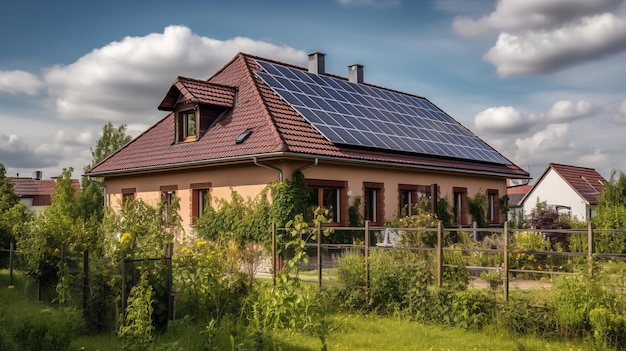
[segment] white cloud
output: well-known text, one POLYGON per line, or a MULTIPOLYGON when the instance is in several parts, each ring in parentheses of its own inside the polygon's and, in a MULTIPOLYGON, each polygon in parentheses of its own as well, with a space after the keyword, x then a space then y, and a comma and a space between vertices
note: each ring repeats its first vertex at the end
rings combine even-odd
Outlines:
POLYGON ((530 125, 535 124, 536 117, 530 114, 525 114, 517 110, 510 106, 503 106, 501 107, 497 107, 489 108, 477 114, 474 119, 475 126, 480 131, 491 133, 500 133, 513 134, 522 132, 528 130, 530 125))
POLYGON ((109 121, 121 123, 152 123, 160 117, 157 106, 172 82, 178 75, 205 79, 219 69, 239 52, 243 52, 298 64, 306 63, 306 53, 292 48, 240 37, 222 41, 196 35, 189 28, 181 26, 167 26, 162 33, 155 33, 142 37, 127 37, 122 40, 94 50, 70 65, 52 67, 45 74, 45 79, 51 99, 50 103, 60 118, 71 119, 109 121))
POLYGON ((559 160, 559 154, 573 149, 574 145, 566 141, 570 130, 568 124, 552 124, 528 137, 516 139, 514 145, 514 159, 523 164, 536 163, 540 162, 543 163, 554 162, 552 160, 559 160))
POLYGON ((495 66, 499 75, 503 77, 518 75, 534 75, 552 72, 582 62, 597 59, 609 54, 626 49, 626 19, 617 17, 612 14, 604 14, 596 16, 583 18, 579 24, 573 24, 551 31, 528 32, 520 35, 503 32, 498 37, 496 44, 485 54, 484 58, 495 66))
POLYGON ((553 0, 549 1, 539 0, 499 0, 491 13, 477 19, 469 17, 456 17, 452 24, 454 31, 459 35, 467 37, 477 37, 498 32, 496 43, 482 57, 495 66, 499 76, 504 77, 519 75, 536 75, 550 73, 581 63, 596 60, 615 53, 626 50, 626 35, 625 0, 553 0))
POLYGON ((614 115, 613 120, 615 122, 623 124, 626 124, 626 100, 622 102, 620 107, 616 115, 614 115))
POLYGON ((554 103, 547 112, 531 113, 521 112, 511 106, 492 107, 479 112, 474 118, 474 125, 478 131, 493 135, 502 134, 520 134, 527 133, 551 124, 569 122, 593 116, 598 112, 599 108, 592 103, 586 100, 573 101, 567 100, 561 100, 554 103))
POLYGON ((15 70, 13 71, 0 71, 0 92, 4 92, 12 94, 18 94, 37 95, 44 85, 38 77, 30 73, 19 70, 15 70))
POLYGON ((552 107, 546 112, 546 117, 550 120, 557 122, 569 121, 587 117, 594 115, 598 110, 597 106, 590 102, 585 100, 580 100, 576 102, 565 100, 561 100, 554 103, 552 107))
POLYGON ((603 167, 607 167, 609 163, 609 155, 605 153, 601 152, 601 150, 596 150, 592 153, 588 154, 583 154, 577 158, 577 163, 586 166, 584 167, 598 168, 603 167))
MULTIPOLYGON (((2 129, 0 133, 0 160, 11 173, 39 170, 51 175, 59 173, 61 168, 73 167, 80 176, 83 167, 91 162, 90 147, 94 146, 104 123, 110 121, 117 125, 127 124, 128 135, 136 136, 163 117, 165 113, 157 110, 158 105, 174 80, 178 75, 204 79, 208 78, 235 56, 239 51, 304 66, 308 58, 305 52, 288 47, 242 37, 225 40, 217 40, 195 34, 185 26, 167 26, 162 33, 154 33, 139 37, 127 37, 91 51, 70 64, 48 67, 38 79, 34 74, 23 72, 18 75, 0 71, 0 92, 32 94, 43 93, 31 100, 42 108, 41 100, 45 99, 43 106, 49 110, 30 112, 29 118, 36 120, 40 128, 20 137, 16 135, 4 135, 12 133, 21 134, 16 130, 2 129), (59 123, 58 119, 69 120, 59 123)), ((16 126, 25 124, 24 115, 14 116, 4 110, 0 118, 4 126, 16 126)))
MULTIPOLYGON (((0 160, 6 168, 14 167, 31 168, 43 167, 53 165, 55 164, 54 160, 44 157, 40 157, 32 150, 28 146, 25 140, 18 135, 14 134, 7 135, 7 134, 0 133, 0 160)), ((60 155, 56 155, 57 159, 60 155)))
POLYGON ((457 17, 453 22, 453 28, 457 34, 470 37, 483 35, 494 31, 498 32, 503 31, 509 32, 548 29, 563 25, 580 17, 597 15, 618 8, 625 0, 552 0, 548 1, 542 0, 501 0, 496 3, 496 8, 492 13, 477 20, 467 17, 457 17))

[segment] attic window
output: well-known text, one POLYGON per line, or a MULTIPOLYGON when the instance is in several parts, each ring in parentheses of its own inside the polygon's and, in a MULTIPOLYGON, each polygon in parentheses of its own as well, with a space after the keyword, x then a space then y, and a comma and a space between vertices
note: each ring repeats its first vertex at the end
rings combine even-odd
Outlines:
POLYGON ((179 126, 180 130, 179 137, 179 141, 186 142, 195 141, 197 138, 197 121, 196 114, 194 110, 188 110, 179 113, 179 126))
POLYGON ((236 142, 236 144, 240 144, 242 143, 252 134, 253 130, 249 128, 250 129, 247 129, 237 137, 236 142))

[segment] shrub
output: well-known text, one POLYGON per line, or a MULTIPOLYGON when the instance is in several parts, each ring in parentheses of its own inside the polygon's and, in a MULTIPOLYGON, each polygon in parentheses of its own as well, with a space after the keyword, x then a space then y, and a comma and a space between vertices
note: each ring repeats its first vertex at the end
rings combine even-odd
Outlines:
POLYGON ((363 253, 356 251, 352 251, 346 253, 338 259, 337 278, 342 285, 337 291, 337 300, 343 308, 353 311, 361 309, 366 306, 366 292, 365 269, 365 263, 363 253))
POLYGON ((596 343, 606 348, 613 347, 621 347, 622 350, 626 345, 626 321, 623 316, 616 315, 606 308, 601 307, 599 308, 595 308, 589 311, 589 321, 593 331, 593 336, 596 343))
POLYGON ((76 309, 67 308, 61 310, 43 309, 40 314, 34 315, 22 316, 12 321, 13 327, 13 343, 16 347, 16 350, 37 351, 48 351, 67 350, 70 344, 72 337, 77 333, 80 323, 80 314, 76 309))
POLYGON ((238 257, 239 249, 233 241, 228 241, 221 243, 212 243, 198 239, 193 245, 182 248, 179 253, 174 256, 173 263, 176 270, 175 279, 176 290, 181 294, 181 299, 176 303, 181 315, 187 314, 201 321, 207 321, 212 319, 219 320, 223 315, 240 311, 243 299, 248 294, 247 281, 247 276, 238 269, 238 257))
POLYGON ((562 335, 566 337, 581 337, 585 335, 590 331, 589 316, 589 312, 605 303, 605 293, 601 285, 598 280, 589 278, 582 275, 574 275, 576 276, 561 277, 556 280, 554 292, 553 301, 557 323, 562 335))
MULTIPOLYGON (((438 225, 437 217, 416 206, 416 214, 409 216, 402 216, 400 215, 385 223, 385 227, 396 228, 436 228, 438 225)), ((437 232, 433 230, 427 231, 403 231, 400 242, 403 247, 424 247, 431 248, 435 247, 437 240, 437 232)))
POLYGON ((534 335, 540 337, 551 337, 555 335, 556 331, 554 312, 549 306, 543 306, 533 305, 529 299, 520 298, 518 299, 512 299, 505 303, 500 303, 498 307, 494 321, 494 325, 498 330, 507 332, 518 335, 534 335))
POLYGON ((148 273, 146 270, 141 276, 139 283, 132 288, 128 300, 128 304, 124 318, 123 324, 119 329, 118 334, 122 341, 123 350, 138 350, 136 351, 146 350, 152 342, 155 328, 152 324, 152 315, 154 311, 153 303, 154 299, 154 292, 148 280, 148 273))
POLYGON ((375 249, 370 251, 370 297, 368 303, 372 309, 385 313, 391 312, 393 308, 406 309, 413 301, 413 297, 422 295, 433 279, 426 260, 422 260, 414 253, 408 250, 384 249, 375 249))

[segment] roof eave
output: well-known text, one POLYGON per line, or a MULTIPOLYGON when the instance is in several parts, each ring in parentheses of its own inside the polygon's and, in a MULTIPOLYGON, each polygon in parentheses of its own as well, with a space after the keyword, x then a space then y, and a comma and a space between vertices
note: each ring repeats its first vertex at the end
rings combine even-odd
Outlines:
POLYGON ((127 175, 138 173, 172 170, 183 168, 192 168, 210 165, 234 163, 251 160, 254 158, 261 159, 281 157, 287 157, 322 160, 343 163, 404 168, 436 171, 443 172, 452 172, 473 175, 500 177, 509 177, 513 175, 523 177, 519 174, 503 172, 496 172, 440 166, 424 165, 396 162, 353 159, 339 157, 289 152, 274 152, 272 153, 264 153, 197 161, 132 168, 116 170, 96 172, 85 174, 86 176, 99 177, 127 175))

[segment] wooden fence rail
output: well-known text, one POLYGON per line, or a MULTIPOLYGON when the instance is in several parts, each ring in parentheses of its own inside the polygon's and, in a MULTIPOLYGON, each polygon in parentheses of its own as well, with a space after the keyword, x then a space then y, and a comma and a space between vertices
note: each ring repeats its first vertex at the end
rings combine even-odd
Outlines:
MULTIPOLYGON (((392 228, 400 232, 420 231, 425 232, 436 232, 437 240, 435 247, 416 248, 412 247, 376 247, 384 249, 400 249, 414 251, 434 252, 436 263, 436 280, 438 287, 443 285, 443 271, 445 266, 444 257, 444 252, 503 254, 503 267, 487 267, 477 266, 472 268, 485 270, 502 269, 503 297, 508 301, 509 293, 509 284, 511 273, 557 274, 575 274, 573 273, 548 270, 520 269, 512 268, 509 261, 512 256, 518 254, 529 254, 543 256, 558 256, 587 257, 588 263, 588 269, 587 274, 591 277, 593 273, 593 258, 610 259, 626 259, 626 254, 620 253, 594 253, 594 231, 590 222, 586 230, 574 229, 569 230, 509 229, 507 221, 502 228, 479 228, 475 226, 471 228, 443 228, 441 221, 436 228, 392 228), (520 232, 547 232, 552 233, 579 234, 583 233, 587 234, 587 252, 572 252, 525 250, 511 249, 511 237, 520 232), (452 231, 485 232, 502 235, 502 244, 500 248, 491 249, 477 248, 450 248, 444 246, 444 233, 452 231)), ((322 254, 324 250, 344 249, 353 249, 363 251, 365 270, 365 279, 366 291, 369 291, 370 278, 369 253, 372 248, 370 238, 373 231, 384 231, 384 227, 370 227, 368 220, 363 227, 322 227, 325 229, 363 231, 363 245, 341 244, 323 244, 320 235, 322 228, 320 223, 316 229, 318 236, 317 243, 307 243, 306 246, 311 248, 315 247, 317 254, 316 264, 317 274, 317 284, 321 287, 323 283, 323 265, 322 254)), ((273 237, 272 270, 275 280, 275 272, 281 267, 277 265, 276 252, 276 235, 281 230, 274 227, 272 233, 273 237)), ((601 231, 605 232, 621 232, 619 231, 601 231)))

